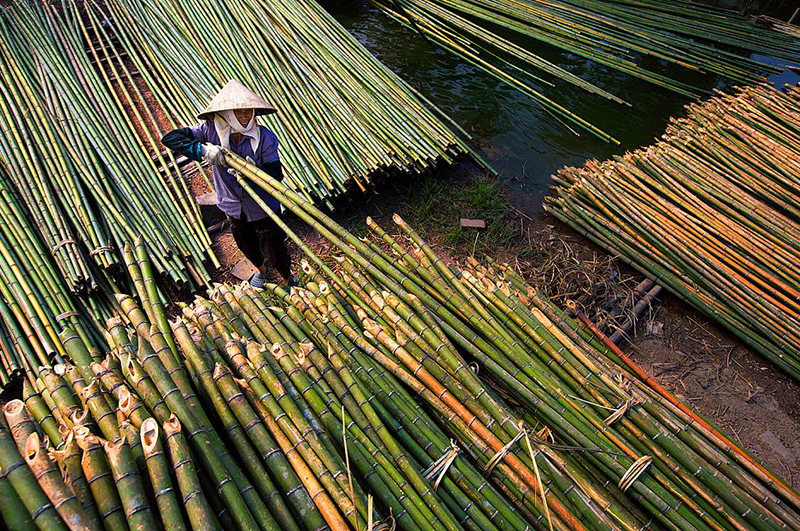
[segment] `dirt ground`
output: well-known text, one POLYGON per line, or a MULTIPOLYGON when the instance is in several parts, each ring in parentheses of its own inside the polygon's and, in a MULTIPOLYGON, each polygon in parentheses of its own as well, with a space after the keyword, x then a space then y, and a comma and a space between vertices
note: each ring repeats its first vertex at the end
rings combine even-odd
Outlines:
POLYGON ((663 323, 663 333, 657 335, 642 333, 635 337, 625 351, 663 385, 698 411, 715 422, 724 431, 795 488, 800 485, 800 395, 798 386, 723 329, 669 296, 665 296, 663 305, 655 314, 654 319, 663 323))

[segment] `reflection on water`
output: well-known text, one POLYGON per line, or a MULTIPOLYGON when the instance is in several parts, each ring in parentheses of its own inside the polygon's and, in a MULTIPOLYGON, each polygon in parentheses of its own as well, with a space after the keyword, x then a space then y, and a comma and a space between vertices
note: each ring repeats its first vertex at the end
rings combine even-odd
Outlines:
MULTIPOLYGON (((689 99, 602 66, 532 40, 516 41, 543 57, 629 102, 633 107, 619 105, 557 80, 555 88, 543 87, 544 94, 620 140, 621 146, 610 145, 585 132, 577 137, 528 98, 399 24, 363 0, 322 0, 322 5, 381 61, 447 113, 475 138, 475 144, 508 183, 517 204, 527 212, 538 212, 551 175, 564 165, 579 165, 588 158, 605 158, 648 144, 664 131, 670 116, 678 115, 689 99)), ((644 66, 707 90, 730 88, 725 83, 648 57, 644 66)), ((797 82, 800 78, 789 71, 770 79, 778 83, 797 82)))

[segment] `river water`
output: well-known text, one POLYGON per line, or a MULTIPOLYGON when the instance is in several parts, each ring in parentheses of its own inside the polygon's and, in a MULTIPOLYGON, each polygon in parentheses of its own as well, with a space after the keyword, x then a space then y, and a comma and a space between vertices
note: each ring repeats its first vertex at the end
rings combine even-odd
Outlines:
MULTIPOLYGON (((622 143, 618 146, 607 143, 586 132, 577 137, 539 107, 529 98, 434 44, 390 18, 365 0, 321 0, 322 5, 381 61, 447 113, 476 139, 471 143, 500 173, 517 205, 529 213, 538 212, 553 173, 565 165, 579 165, 589 158, 603 159, 650 143, 662 134, 671 116, 679 116, 688 98, 535 41, 517 42, 530 47, 539 55, 565 68, 630 103, 631 107, 623 106, 564 83, 558 84, 556 89, 544 88, 543 93, 566 107, 616 138, 622 143)), ((686 69, 653 60, 643 65, 707 90, 731 88, 726 83, 693 73, 686 69)), ((774 83, 797 82, 800 78, 790 71, 770 78, 774 83)))

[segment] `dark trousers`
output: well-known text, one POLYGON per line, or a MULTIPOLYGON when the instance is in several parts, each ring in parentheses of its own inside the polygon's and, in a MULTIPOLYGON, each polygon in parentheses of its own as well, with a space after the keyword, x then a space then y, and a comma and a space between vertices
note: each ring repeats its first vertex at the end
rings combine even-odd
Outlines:
POLYGON ((288 280, 291 275, 291 259, 285 241, 286 236, 283 230, 269 217, 255 221, 248 221, 243 211, 241 220, 230 217, 232 235, 238 247, 249 261, 258 268, 266 265, 270 265, 279 272, 284 279, 288 280))

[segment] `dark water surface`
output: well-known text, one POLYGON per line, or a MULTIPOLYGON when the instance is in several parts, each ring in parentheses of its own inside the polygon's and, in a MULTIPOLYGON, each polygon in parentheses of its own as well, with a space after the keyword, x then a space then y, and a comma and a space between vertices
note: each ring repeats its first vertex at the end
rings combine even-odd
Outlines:
MULTIPOLYGON (((381 61, 448 114, 475 138, 473 144, 500 173, 519 207, 532 214, 539 211, 552 174, 565 165, 579 165, 589 158, 603 159, 650 143, 663 133, 670 117, 679 115, 688 98, 532 40, 514 40, 541 56, 631 103, 632 107, 622 106, 568 84, 556 81, 556 88, 543 87, 543 93, 619 140, 621 145, 611 145, 582 130, 580 137, 574 135, 529 98, 434 44, 390 18, 364 0, 320 0, 323 6, 381 61)), ((653 60, 642 65, 707 90, 730 88, 724 82, 694 73, 686 69, 653 60)), ((770 79, 780 83, 797 82, 800 78, 789 71, 770 79)))

